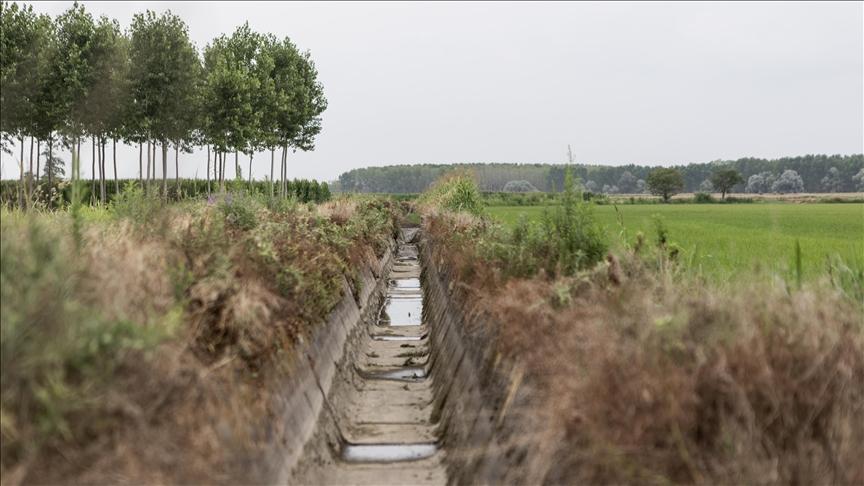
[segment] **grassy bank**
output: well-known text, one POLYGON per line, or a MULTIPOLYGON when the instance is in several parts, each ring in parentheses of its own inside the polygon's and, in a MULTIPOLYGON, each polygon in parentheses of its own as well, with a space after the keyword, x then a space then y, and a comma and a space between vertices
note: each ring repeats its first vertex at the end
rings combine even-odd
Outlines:
MULTIPOLYGON (((683 249, 683 258, 689 262, 693 270, 723 281, 730 281, 743 274, 762 273, 778 273, 789 278, 796 269, 796 244, 800 244, 803 278, 814 278, 824 275, 830 262, 840 259, 845 265, 855 269, 864 269, 864 204, 779 204, 701 205, 696 204, 596 206, 593 213, 612 243, 621 247, 622 240, 632 245, 640 232, 648 238, 655 238, 658 217, 668 232, 668 238, 683 249)), ((521 218, 539 221, 550 208, 540 206, 522 207, 488 207, 488 213, 512 229, 521 218)))
POLYGON ((356 291, 358 268, 382 256, 396 232, 396 208, 390 202, 373 199, 343 199, 316 206, 238 194, 222 194, 210 202, 192 201, 167 206, 132 191, 108 208, 83 208, 78 212, 21 212, 3 210, 0 237, 2 312, 2 402, 2 465, 3 484, 74 482, 111 483, 169 482, 202 483, 225 482, 236 475, 244 447, 256 448, 256 438, 247 436, 253 425, 268 420, 268 406, 288 370, 284 364, 297 342, 324 319, 343 294, 345 279, 356 291))
POLYGON ((798 285, 779 276, 771 280, 740 279, 734 287, 696 278, 671 241, 646 237, 629 247, 609 245, 610 241, 593 230, 600 209, 574 201, 554 209, 550 217, 504 230, 486 217, 453 210, 454 205, 426 204, 424 227, 435 260, 450 278, 455 302, 489 325, 478 334, 500 357, 525 372, 522 383, 532 390, 530 413, 542 416, 542 428, 523 432, 524 440, 537 442, 527 450, 549 450, 548 468, 531 482, 606 484, 660 484, 855 483, 864 480, 859 458, 864 454, 864 338, 860 285, 848 287, 825 277, 798 285))

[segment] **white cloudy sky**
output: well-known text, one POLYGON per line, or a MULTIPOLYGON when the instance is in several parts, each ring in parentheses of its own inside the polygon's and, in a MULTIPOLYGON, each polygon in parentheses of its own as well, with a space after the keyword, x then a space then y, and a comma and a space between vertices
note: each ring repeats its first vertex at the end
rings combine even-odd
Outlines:
MULTIPOLYGON (((864 33, 861 2, 669 3, 599 3, 527 2, 427 3, 83 2, 93 14, 114 16, 126 27, 136 11, 171 9, 187 21, 192 39, 200 49, 219 33, 229 33, 246 20, 257 30, 290 37, 302 48, 311 50, 329 101, 316 151, 289 156, 291 176, 330 180, 349 169, 362 166, 430 162, 564 162, 567 143, 572 145, 578 162, 668 164, 748 156, 773 157, 811 153, 862 153, 864 125, 864 33)), ((204 175, 204 155, 181 155, 181 176, 204 175)), ((137 148, 121 151, 121 176, 137 175, 137 148)), ((35 9, 57 15, 72 2, 35 2, 35 9)), ((258 154, 253 172, 258 177, 269 171, 269 155, 258 154)), ((4 154, 3 178, 17 176, 16 161, 4 154)))

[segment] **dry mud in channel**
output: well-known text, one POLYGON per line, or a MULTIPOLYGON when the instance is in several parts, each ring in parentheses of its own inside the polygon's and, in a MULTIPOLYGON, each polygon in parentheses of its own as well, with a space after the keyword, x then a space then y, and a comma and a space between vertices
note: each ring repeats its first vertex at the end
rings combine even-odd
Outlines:
POLYGON ((436 425, 434 376, 431 372, 430 328, 423 318, 423 293, 421 287, 421 268, 416 244, 412 243, 416 236, 417 229, 403 229, 402 242, 387 278, 387 287, 373 322, 365 323, 343 365, 317 424, 315 437, 308 444, 290 482, 297 484, 445 484, 447 480, 446 468, 436 425))

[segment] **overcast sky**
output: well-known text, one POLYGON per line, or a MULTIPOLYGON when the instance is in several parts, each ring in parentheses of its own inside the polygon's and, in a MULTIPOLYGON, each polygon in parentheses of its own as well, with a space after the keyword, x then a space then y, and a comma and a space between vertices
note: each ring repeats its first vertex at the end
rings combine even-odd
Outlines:
MULTIPOLYGON (((127 28, 135 11, 172 9, 189 24, 191 38, 200 49, 220 33, 230 33, 247 19, 253 29, 289 37, 313 55, 329 102, 315 152, 292 154, 288 162, 292 176, 331 180, 350 168, 406 163, 513 162, 565 162, 567 144, 571 144, 578 162, 617 165, 629 163, 660 165, 754 156, 771 158, 812 153, 862 153, 864 126, 864 15, 861 2, 671 3, 597 3, 529 2, 425 3, 83 2, 92 14, 112 16, 127 28)), ((181 155, 181 175, 204 177, 204 155, 181 155)), ((121 155, 121 176, 137 176, 137 149, 127 148, 121 155)), ((69 7, 71 2, 35 2, 35 9, 55 15, 69 7)), ((269 171, 269 154, 260 154, 252 171, 257 178, 269 171)), ((16 163, 4 154, 3 178, 17 174, 16 163)))

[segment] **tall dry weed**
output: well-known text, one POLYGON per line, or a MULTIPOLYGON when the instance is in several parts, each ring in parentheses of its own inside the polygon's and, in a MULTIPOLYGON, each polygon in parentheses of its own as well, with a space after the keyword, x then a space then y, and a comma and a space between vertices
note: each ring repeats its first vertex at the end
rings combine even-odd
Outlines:
POLYGON ((720 289, 694 279, 683 279, 663 252, 621 255, 573 278, 511 278, 477 248, 482 239, 495 238, 484 226, 463 227, 445 213, 427 215, 426 232, 437 263, 449 276, 460 306, 483 315, 492 337, 489 342, 506 361, 525 371, 524 384, 532 389, 532 412, 540 415, 543 428, 523 432, 537 442, 529 451, 554 442, 554 453, 548 454, 547 473, 531 480, 559 483, 671 483, 750 484, 756 483, 849 484, 864 481, 864 340, 861 305, 831 286, 814 284, 791 292, 783 283, 743 284, 734 289, 720 289))
POLYGON ((0 469, 4 484, 75 482, 112 483, 225 483, 237 479, 261 445, 260 429, 274 416, 274 397, 282 393, 293 345, 319 325, 342 296, 345 278, 356 272, 355 263, 381 256, 395 234, 396 210, 387 202, 346 203, 337 211, 343 218, 300 205, 268 205, 250 196, 225 201, 154 207, 148 200, 129 198, 115 214, 102 210, 86 218, 73 218, 80 231, 74 238, 66 214, 4 214, 2 221, 2 379, 2 449, 0 469))

